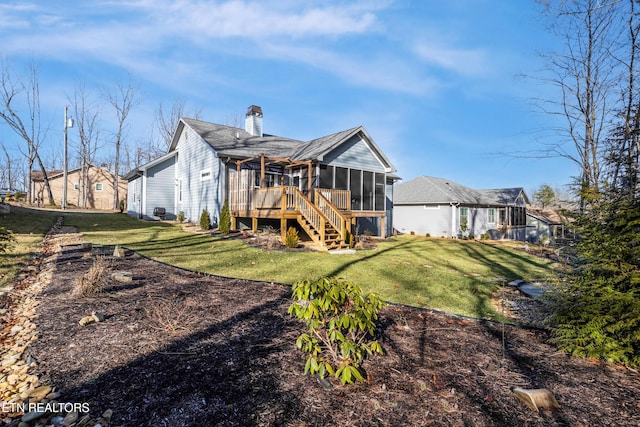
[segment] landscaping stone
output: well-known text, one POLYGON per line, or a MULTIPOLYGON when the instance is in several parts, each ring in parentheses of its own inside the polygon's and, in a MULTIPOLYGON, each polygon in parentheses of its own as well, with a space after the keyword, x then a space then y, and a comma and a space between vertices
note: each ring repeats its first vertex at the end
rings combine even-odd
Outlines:
POLYGON ((121 271, 115 271, 117 272, 112 273, 111 277, 115 280, 119 282, 126 283, 131 282, 133 279, 133 275, 131 272, 121 271))
POLYGON ((547 287, 543 284, 536 282, 527 282, 519 286, 519 290, 524 294, 532 298, 536 298, 537 299, 541 298, 543 294, 547 291, 547 287))
POLYGON ((37 419, 40 418, 46 414, 46 412, 34 411, 33 411, 24 415, 21 419, 22 422, 27 423, 28 423, 37 419))

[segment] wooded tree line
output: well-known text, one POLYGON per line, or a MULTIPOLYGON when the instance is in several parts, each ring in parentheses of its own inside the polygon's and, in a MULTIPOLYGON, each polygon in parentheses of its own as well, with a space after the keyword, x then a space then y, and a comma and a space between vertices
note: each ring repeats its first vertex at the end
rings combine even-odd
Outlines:
MULTIPOLYGON (((74 120, 73 126, 66 129, 69 134, 68 169, 80 169, 80 189, 81 207, 86 208, 89 185, 88 172, 91 165, 104 165, 112 176, 114 192, 113 208, 118 210, 120 201, 117 182, 118 177, 132 169, 167 153, 172 135, 179 118, 186 113, 185 102, 175 101, 168 109, 161 103, 157 107, 148 140, 134 142, 127 136, 131 125, 131 113, 140 104, 141 94, 138 86, 130 77, 125 80, 115 81, 112 87, 103 89, 99 95, 92 95, 83 83, 79 84, 67 98, 65 104, 69 106, 69 114, 74 120)), ((33 61, 26 71, 13 68, 7 58, 0 58, 0 119, 15 133, 15 139, 0 142, 4 159, 0 163, 0 186, 27 191, 30 187, 30 177, 34 171, 50 171, 63 168, 62 142, 59 150, 43 154, 48 133, 54 133, 64 126, 45 125, 40 103, 39 70, 33 61), (9 147, 18 147, 19 155, 11 154, 9 147)), ((60 202, 53 199, 47 175, 43 175, 47 204, 54 205, 60 202)), ((29 192, 27 202, 34 203, 34 195, 29 192)), ((192 113, 192 117, 198 118, 199 113, 192 113)))
POLYGON ((640 0, 551 0, 542 2, 551 24, 551 29, 561 42, 559 50, 545 55, 548 67, 546 81, 558 89, 558 97, 543 103, 546 112, 561 117, 564 124, 556 131, 567 138, 546 147, 548 154, 566 157, 578 166, 579 173, 575 178, 574 189, 581 202, 575 220, 580 239, 577 249, 577 256, 562 292, 556 296, 550 321, 555 342, 574 354, 622 362, 636 366, 640 365, 640 256, 639 141, 640 127, 639 54, 640 0))

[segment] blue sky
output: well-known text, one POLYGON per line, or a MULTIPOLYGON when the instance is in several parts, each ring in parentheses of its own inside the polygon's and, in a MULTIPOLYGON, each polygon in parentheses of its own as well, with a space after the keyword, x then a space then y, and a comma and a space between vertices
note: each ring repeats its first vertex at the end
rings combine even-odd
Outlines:
MULTIPOLYGON (((148 139, 158 104, 169 106, 178 99, 184 101, 189 112, 199 111, 202 120, 225 124, 242 117, 249 104, 260 105, 264 112, 264 132, 306 141, 362 124, 406 181, 420 175, 443 177, 477 189, 522 186, 530 194, 544 182, 555 188, 568 183, 577 170, 568 160, 517 158, 508 153, 540 149, 540 142, 554 142, 548 131, 551 118, 536 112, 531 99, 554 97, 553 89, 523 75, 539 76, 544 65, 537 53, 555 48, 554 41, 545 30, 538 5, 532 0, 458 0, 438 1, 383 0, 339 1, 259 0, 227 1, 146 0, 66 1, 62 3, 41 0, 0 3, 0 53, 14 72, 23 70, 34 60, 39 70, 42 114, 49 129, 42 157, 62 160, 62 110, 80 83, 103 106, 104 136, 108 138, 113 113, 99 95, 130 76, 139 87, 141 101, 131 116, 128 145, 135 145, 148 139)), ((0 126, 0 142, 17 153, 18 138, 4 126, 0 126)))

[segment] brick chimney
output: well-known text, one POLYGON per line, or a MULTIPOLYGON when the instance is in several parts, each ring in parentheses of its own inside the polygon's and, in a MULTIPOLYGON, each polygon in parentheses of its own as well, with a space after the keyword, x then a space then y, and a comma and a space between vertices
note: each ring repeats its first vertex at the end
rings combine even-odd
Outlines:
POLYGON ((261 107, 256 105, 252 105, 248 107, 245 117, 245 130, 252 135, 262 137, 263 135, 263 124, 262 126, 263 113, 261 107))

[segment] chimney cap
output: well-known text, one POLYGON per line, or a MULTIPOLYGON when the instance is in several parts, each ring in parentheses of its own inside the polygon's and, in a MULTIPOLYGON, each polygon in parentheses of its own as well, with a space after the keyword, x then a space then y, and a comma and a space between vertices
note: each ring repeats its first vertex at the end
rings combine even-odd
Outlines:
POLYGON ((248 107, 246 114, 246 116, 250 116, 253 115, 262 117, 264 115, 260 106, 252 105, 248 107))

